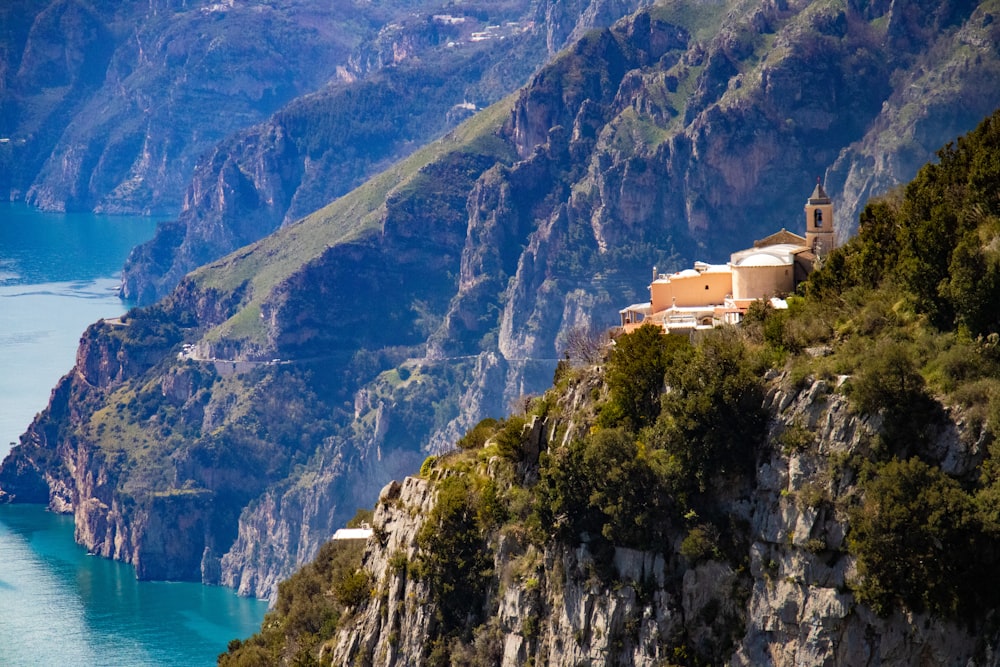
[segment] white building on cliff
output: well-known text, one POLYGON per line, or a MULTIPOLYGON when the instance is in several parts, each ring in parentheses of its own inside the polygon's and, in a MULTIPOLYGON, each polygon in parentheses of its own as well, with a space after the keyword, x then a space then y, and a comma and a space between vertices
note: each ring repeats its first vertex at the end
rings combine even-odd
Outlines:
POLYGON ((769 299, 777 307, 784 307, 783 299, 818 266, 821 259, 835 247, 833 224, 833 203, 818 182, 805 207, 806 224, 804 237, 784 229, 754 243, 753 247, 733 253, 727 264, 694 263, 693 268, 670 274, 658 274, 654 266, 649 302, 632 305, 620 311, 622 328, 626 333, 646 323, 659 324, 666 331, 688 331, 699 328, 710 328, 723 323, 738 323, 752 302, 769 299))

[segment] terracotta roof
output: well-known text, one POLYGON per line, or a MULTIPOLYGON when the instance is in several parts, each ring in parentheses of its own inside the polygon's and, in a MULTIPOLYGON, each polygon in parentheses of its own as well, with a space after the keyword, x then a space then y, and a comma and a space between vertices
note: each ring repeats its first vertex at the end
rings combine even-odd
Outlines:
POLYGON ((754 242, 754 248, 760 248, 775 245, 783 244, 800 245, 804 246, 806 242, 806 238, 782 228, 780 231, 754 242))

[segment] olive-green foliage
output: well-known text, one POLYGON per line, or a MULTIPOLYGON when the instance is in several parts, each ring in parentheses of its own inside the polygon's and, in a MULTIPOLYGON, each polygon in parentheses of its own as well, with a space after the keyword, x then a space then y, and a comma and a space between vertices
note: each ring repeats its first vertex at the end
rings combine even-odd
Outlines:
POLYGON ((498 420, 491 418, 485 418, 474 427, 468 431, 458 440, 456 444, 459 449, 466 450, 482 448, 491 435, 492 436, 498 425, 498 420))
POLYGON ((641 548, 654 548, 660 545, 669 526, 671 503, 667 476, 662 473, 659 453, 647 451, 645 447, 638 444, 634 436, 623 429, 602 430, 554 451, 542 460, 539 509, 544 527, 567 540, 577 541, 584 532, 594 539, 602 539, 613 545, 641 548))
MULTIPOLYGON (((1000 540, 1000 440, 994 439, 989 448, 989 455, 982 465, 980 472, 979 488, 976 495, 977 509, 985 532, 996 540, 1000 540)), ((1000 403, 995 396, 991 406, 991 430, 996 429, 996 422, 1000 408, 1000 403)))
POLYGON ((486 535, 494 528, 502 514, 495 504, 495 490, 476 489, 471 475, 454 475, 445 478, 439 485, 436 503, 418 534, 419 559, 414 571, 428 583, 436 606, 436 613, 439 623, 436 633, 439 637, 455 636, 466 632, 476 625, 492 575, 492 560, 486 548, 486 535), (481 502, 489 507, 480 509, 481 502))
POLYGON ((850 513, 851 527, 848 542, 849 551, 856 556, 860 578, 856 588, 859 599, 881 614, 888 615, 900 601, 910 610, 955 616, 979 613, 996 603, 997 591, 983 583, 991 580, 996 550, 988 545, 973 499, 960 485, 937 468, 914 458, 904 461, 895 459, 872 470, 862 487, 865 500, 850 513))
POLYGON ((371 593, 371 579, 367 572, 359 568, 334 579, 332 591, 336 599, 343 605, 349 608, 356 608, 368 599, 371 593))
POLYGON ((968 386, 983 378, 995 377, 997 373, 997 364, 991 349, 974 341, 956 340, 949 343, 928 365, 928 374, 940 386, 941 390, 949 393, 961 388, 968 389, 968 386))
POLYGON ((898 214, 902 192, 895 191, 879 199, 869 202, 860 216, 858 234, 847 246, 834 250, 826 260, 822 271, 814 273, 807 284, 808 292, 813 295, 822 294, 824 298, 836 299, 839 294, 854 286, 862 286, 870 289, 879 286, 887 274, 886 269, 896 263, 900 250, 899 241, 901 221, 898 214))
POLYGON ((898 413, 907 412, 909 403, 923 400, 926 396, 924 379, 918 371, 913 355, 913 345, 885 339, 879 339, 875 348, 859 360, 859 364, 851 378, 849 392, 852 402, 860 412, 869 414, 882 413, 898 413))
POLYGON ((668 367, 674 362, 675 358, 690 354, 690 345, 685 338, 664 335, 659 327, 648 324, 616 340, 605 370, 605 379, 609 388, 610 397, 600 416, 600 424, 611 427, 621 425, 637 430, 653 423, 659 413, 661 395, 664 388, 664 378, 668 367))
POLYGON ((778 310, 773 307, 769 301, 758 300, 751 303, 741 323, 742 330, 749 339, 766 343, 773 348, 781 350, 791 347, 794 351, 798 350, 799 342, 785 333, 785 324, 788 319, 789 313, 787 309, 778 310))
POLYGON ((924 427, 936 416, 935 405, 925 390, 925 383, 906 347, 896 342, 882 341, 863 362, 851 383, 851 400, 862 413, 879 414, 883 417, 883 437, 891 441, 892 451, 903 452, 909 445, 919 443, 923 438, 924 427))
POLYGON ((742 339, 733 330, 721 329, 710 333, 695 349, 693 356, 683 364, 675 364, 668 370, 668 380, 671 390, 663 400, 663 412, 655 427, 655 442, 669 453, 680 469, 679 482, 702 491, 706 490, 711 480, 745 473, 752 469, 757 449, 763 439, 766 423, 766 415, 763 408, 763 386, 752 359, 742 339))
POLYGON ((499 454, 508 460, 517 461, 521 459, 525 442, 525 433, 526 419, 522 416, 512 415, 500 423, 499 428, 495 433, 494 438, 499 454))
POLYGON ((436 455, 429 455, 424 461, 421 466, 419 473, 420 477, 427 478, 431 473, 439 457, 436 455))
POLYGON ((949 266, 950 278, 939 287, 939 291, 952 305, 955 311, 956 324, 976 334, 992 333, 1000 330, 1000 254, 983 249, 983 241, 993 241, 992 234, 984 240, 978 232, 970 231, 963 236, 953 252, 949 266))
POLYGON ((316 664, 317 653, 322 642, 332 637, 343 615, 367 600, 370 594, 371 582, 367 573, 359 567, 365 546, 362 542, 330 541, 321 547, 315 559, 279 585, 278 596, 275 606, 267 615, 261 627, 261 631, 244 641, 234 640, 230 642, 227 653, 219 655, 219 665, 223 667, 274 665, 286 660, 288 664, 316 664))
POLYGON ((140 359, 148 354, 163 355, 183 339, 179 327, 189 324, 186 316, 182 313, 168 311, 165 306, 159 304, 143 308, 130 310, 121 320, 128 325, 119 330, 123 335, 123 347, 133 359, 140 359))
POLYGON ((680 545, 680 553, 692 566, 704 561, 719 558, 721 554, 719 547, 719 537, 717 528, 709 524, 700 524, 691 529, 680 545))
POLYGON ((833 299, 853 287, 873 288, 888 282, 903 288, 920 312, 940 329, 963 327, 974 336, 1000 332, 1000 252, 995 241, 1000 231, 1000 146, 1000 110, 984 121, 977 129, 938 152, 939 163, 925 165, 905 190, 868 204, 861 217, 858 235, 847 245, 831 254, 823 270, 812 275, 806 290, 810 295, 833 299))
POLYGON ((781 445, 783 453, 787 455, 805 450, 814 444, 815 440, 815 436, 812 431, 800 423, 793 423, 784 429, 777 438, 781 445))

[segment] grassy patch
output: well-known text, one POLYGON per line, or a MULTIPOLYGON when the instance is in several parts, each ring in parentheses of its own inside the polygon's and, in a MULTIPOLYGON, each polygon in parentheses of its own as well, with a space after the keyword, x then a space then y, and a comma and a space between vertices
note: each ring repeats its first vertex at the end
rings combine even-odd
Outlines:
POLYGON ((259 319, 260 306, 272 293, 274 288, 331 247, 357 241, 379 231, 385 214, 385 203, 391 196, 414 186, 423 168, 451 153, 486 154, 505 161, 512 158, 512 149, 494 133, 509 113, 513 98, 508 98, 484 110, 441 139, 428 145, 329 205, 257 242, 239 250, 194 272, 192 276, 199 288, 231 293, 249 284, 249 300, 236 315, 208 335, 214 340, 226 339, 256 342, 263 341, 264 323, 259 319))

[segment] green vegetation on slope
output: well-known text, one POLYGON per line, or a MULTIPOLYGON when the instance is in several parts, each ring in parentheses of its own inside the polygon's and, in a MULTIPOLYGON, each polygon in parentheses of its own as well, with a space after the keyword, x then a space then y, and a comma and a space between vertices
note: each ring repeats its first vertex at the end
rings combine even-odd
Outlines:
MULTIPOLYGON (((601 369, 562 364, 552 391, 532 402, 527 415, 482 422, 460 441, 460 451, 427 462, 420 473, 438 481, 439 503, 421 531, 419 560, 405 574, 427 582, 441 621, 426 642, 424 660, 433 665, 477 655, 499 581, 482 549, 495 550, 502 539, 536 555, 555 544, 586 545, 595 558, 594 580, 613 585, 613 549, 627 546, 677 556, 690 567, 705 560, 727 560, 736 567, 747 595, 749 529, 725 513, 726 503, 752 494, 757 460, 776 451, 787 456, 816 446, 811 432, 793 424, 768 441, 762 401, 767 377, 778 377, 788 391, 810 376, 838 389, 877 432, 851 457, 829 457, 830 479, 850 480, 833 499, 821 488, 801 489, 797 501, 810 508, 836 504, 848 519, 848 539, 830 555, 856 558, 857 578, 849 582, 857 601, 883 616, 901 609, 965 621, 974 633, 1000 601, 1000 592, 984 584, 1000 562, 1000 365, 1000 323, 984 305, 1000 297, 997 288, 967 283, 968 257, 979 258, 977 276, 990 286, 1000 225, 1000 111, 974 132, 941 151, 939 164, 928 165, 904 191, 870 203, 859 236, 834 253, 784 312, 755 305, 740 328, 716 330, 695 341, 665 337, 648 327, 618 339, 601 369), (969 449, 978 462, 963 472, 951 474, 935 445, 949 412, 963 418, 962 435, 986 444, 969 449), (539 453, 531 419, 544 421, 550 449, 539 453)), ((684 665, 726 660, 740 620, 720 616, 714 644, 673 636, 672 652, 684 665)), ((831 552, 829 545, 810 541, 805 547, 815 553, 831 552)), ((523 634, 530 639, 538 628, 527 622, 523 634)))
MULTIPOLYGON (((371 587, 368 576, 360 567, 365 542, 351 541, 331 541, 324 545, 312 561, 279 585, 278 597, 274 607, 266 616, 260 632, 245 640, 235 639, 229 642, 228 651, 220 655, 218 663, 221 667, 261 667, 278 664, 292 664, 304 667, 317 664, 314 653, 322 639, 331 635, 344 615, 368 599, 371 587)), ((371 521, 371 512, 360 512, 348 527, 360 526, 361 521, 371 521)))
POLYGON ((207 334, 208 339, 250 340, 262 344, 266 333, 265 324, 259 316, 260 306, 282 282, 333 247, 354 243, 363 243, 365 238, 381 231, 388 207, 404 205, 416 196, 425 197, 436 188, 454 188, 461 183, 440 177, 433 183, 426 182, 435 176, 427 170, 448 162, 467 163, 473 168, 485 160, 505 162, 513 158, 512 148, 494 134, 512 105, 512 99, 506 99, 481 112, 451 133, 415 153, 353 191, 296 223, 284 228, 254 244, 199 269, 191 275, 195 283, 202 291, 216 290, 222 293, 246 292, 247 296, 239 311, 229 320, 207 334), (419 182, 426 189, 422 192, 415 185, 419 182))

